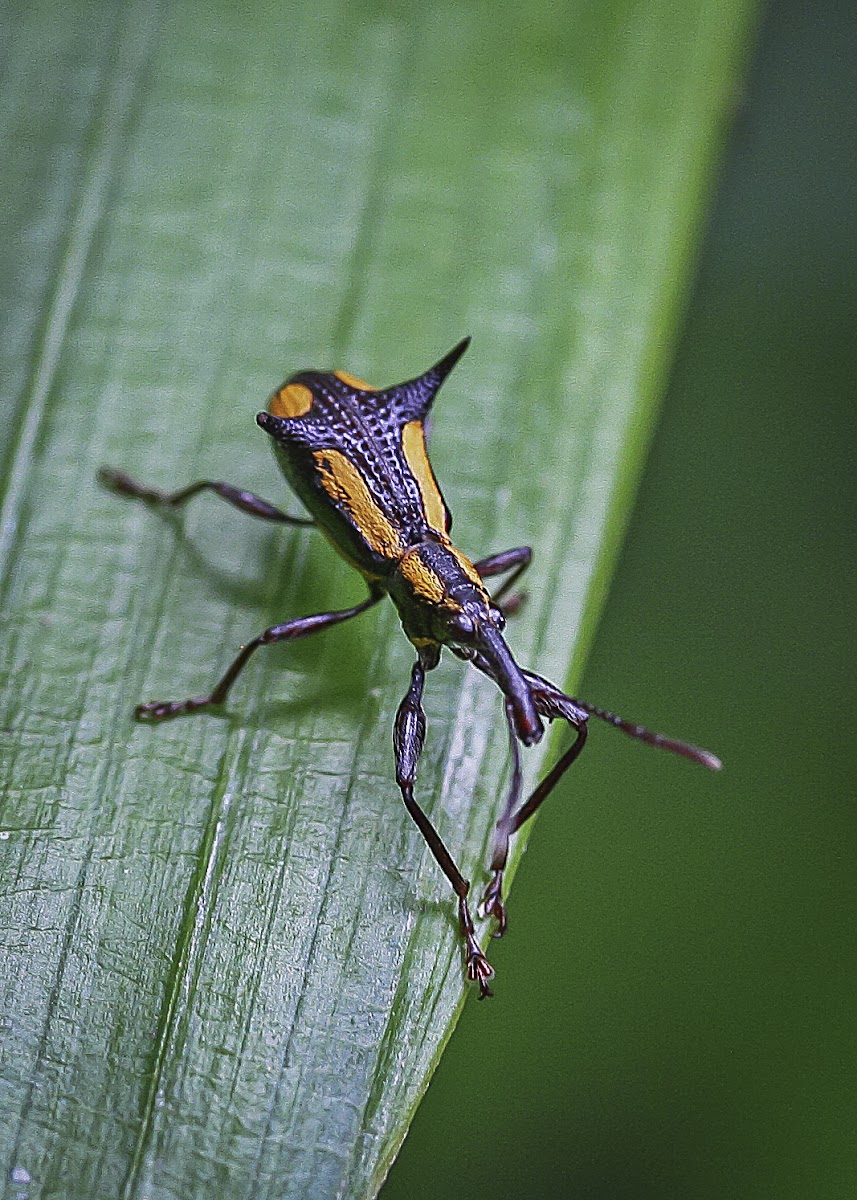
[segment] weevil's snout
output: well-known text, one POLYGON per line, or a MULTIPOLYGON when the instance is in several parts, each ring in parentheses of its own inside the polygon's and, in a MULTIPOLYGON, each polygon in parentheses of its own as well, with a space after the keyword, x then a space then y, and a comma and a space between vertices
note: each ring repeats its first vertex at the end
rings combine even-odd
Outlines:
POLYGON ((478 658, 484 661, 493 677, 510 704, 516 733, 520 741, 527 746, 538 743, 543 736, 544 728, 538 714, 529 688, 498 628, 493 624, 483 623, 479 629, 475 641, 478 658))
POLYGON ((453 547, 438 540, 427 540, 405 552, 390 583, 389 594, 399 609, 406 633, 418 647, 428 642, 437 646, 446 645, 459 657, 468 660, 495 681, 511 705, 517 737, 528 746, 540 741, 544 731, 528 686, 502 635, 505 620, 501 609, 493 603, 473 565, 453 547))
POLYGON ((509 697, 512 704, 513 720, 518 738, 527 747, 538 743, 542 738, 544 731, 543 724, 537 715, 527 692, 528 704, 522 705, 513 697, 509 697))

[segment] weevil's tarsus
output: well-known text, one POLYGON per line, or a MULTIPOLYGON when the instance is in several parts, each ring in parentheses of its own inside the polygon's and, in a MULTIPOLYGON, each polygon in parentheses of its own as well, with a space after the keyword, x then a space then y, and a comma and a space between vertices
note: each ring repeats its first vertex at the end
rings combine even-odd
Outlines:
POLYGON ((490 865, 491 877, 478 908, 479 915, 483 918, 493 917, 497 924, 491 935, 498 938, 505 933, 508 923, 507 911, 503 899, 504 872, 507 864, 513 817, 520 804, 523 784, 523 777, 520 748, 512 708, 507 699, 504 706, 509 738, 512 767, 509 788, 502 813, 496 824, 490 865))

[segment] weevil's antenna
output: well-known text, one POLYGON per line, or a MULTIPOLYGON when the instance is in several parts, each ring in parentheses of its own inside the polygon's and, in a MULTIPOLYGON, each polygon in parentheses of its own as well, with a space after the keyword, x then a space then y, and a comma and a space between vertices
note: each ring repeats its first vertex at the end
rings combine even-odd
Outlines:
MULTIPOLYGON (((711 770, 719 770, 723 767, 721 760, 711 752, 680 740, 674 739, 653 731, 644 726, 624 719, 612 712, 578 698, 564 697, 588 714, 594 716, 620 730, 631 738, 689 759, 711 770)), ((524 679, 538 688, 546 688, 550 691, 558 691, 548 681, 532 672, 523 670, 524 679)))
POLYGON ((576 698, 574 702, 588 713, 608 723, 636 740, 676 754, 698 763, 711 770, 720 770, 723 762, 713 753, 685 742, 665 736, 636 723, 625 720, 616 714, 576 698))

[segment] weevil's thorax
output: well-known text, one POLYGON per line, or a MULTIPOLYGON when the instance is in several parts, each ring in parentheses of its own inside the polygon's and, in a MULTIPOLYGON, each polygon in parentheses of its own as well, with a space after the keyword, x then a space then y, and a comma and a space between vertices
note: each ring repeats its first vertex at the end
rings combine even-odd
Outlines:
POLYGON ((456 627, 464 619, 476 629, 484 622, 491 624, 496 620, 495 609, 481 579, 472 563, 446 539, 430 538, 408 549, 399 562, 388 583, 389 594, 399 612, 404 631, 415 646, 452 644, 460 641, 456 627))

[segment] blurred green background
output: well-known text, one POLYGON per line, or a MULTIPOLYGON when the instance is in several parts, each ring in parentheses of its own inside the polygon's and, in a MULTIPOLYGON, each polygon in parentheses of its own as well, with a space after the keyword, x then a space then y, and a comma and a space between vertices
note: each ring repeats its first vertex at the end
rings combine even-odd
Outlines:
POLYGON ((599 727, 573 777, 540 817, 514 888, 509 938, 495 953, 499 994, 492 1004, 469 1003, 383 1193, 383 1200, 457 1195, 471 1197, 850 1197, 857 1193, 857 1139, 854 916, 857 905, 853 632, 857 600, 854 566, 855 319, 857 307, 854 105, 857 94, 857 43, 853 3, 778 1, 768 8, 736 120, 672 378, 629 536, 580 694, 718 751, 727 765, 719 778, 653 754, 599 727))

